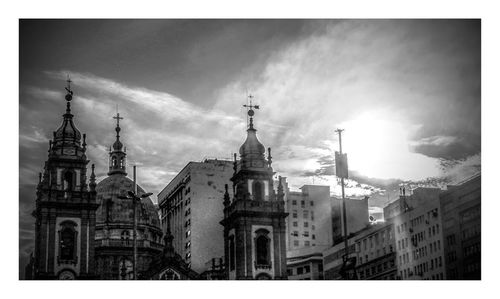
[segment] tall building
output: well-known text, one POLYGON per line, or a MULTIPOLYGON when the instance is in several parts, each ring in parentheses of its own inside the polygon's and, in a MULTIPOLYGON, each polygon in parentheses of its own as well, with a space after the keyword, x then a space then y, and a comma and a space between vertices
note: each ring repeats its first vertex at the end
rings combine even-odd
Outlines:
MULTIPOLYGON (((357 232, 370 224, 369 217, 368 196, 361 199, 353 198, 346 199, 347 229, 347 235, 357 232)), ((332 206, 331 211, 333 242, 335 243, 342 242, 344 232, 343 227, 342 198, 333 197, 331 198, 332 206)))
POLYGON ((425 280, 439 280, 446 279, 444 261, 443 235, 441 222, 442 212, 440 206, 439 197, 440 189, 434 188, 416 188, 412 194, 407 196, 404 190, 399 198, 384 208, 384 215, 391 217, 385 220, 390 221, 394 223, 395 228, 398 276, 400 279, 425 280))
POLYGON ((53 134, 53 140, 49 140, 49 152, 48 159, 45 163, 43 177, 41 173, 36 196, 36 207, 33 214, 36 218, 35 231, 35 245, 34 272, 35 279, 87 279, 94 278, 94 257, 95 213, 98 206, 96 202, 95 179, 93 164, 89 184, 87 184, 87 165, 89 161, 86 156, 86 136, 81 134, 74 124, 70 105, 73 95, 68 81, 67 93, 65 97, 67 104, 66 112, 63 116, 63 121, 61 125, 53 134))
POLYGON ((201 273, 205 271, 210 267, 212 258, 218 259, 224 257, 224 247, 223 228, 219 223, 223 218, 223 206, 221 199, 224 194, 224 186, 229 183, 233 172, 233 161, 208 159, 203 162, 189 162, 163 190, 159 193, 158 198, 161 214, 162 229, 166 233, 167 225, 167 219, 171 219, 169 224, 174 237, 173 246, 176 252, 181 255, 194 271, 201 273))
MULTIPOLYGON (((95 233, 95 244, 96 266, 99 279, 114 280, 124 280, 133 279, 133 240, 134 214, 137 219, 137 278, 143 278, 144 273, 149 269, 153 259, 164 250, 162 243, 162 234, 157 209, 149 197, 143 198, 134 205, 133 199, 127 196, 130 191, 134 192, 134 182, 127 177, 126 166, 126 153, 120 138, 120 129, 119 122, 121 118, 118 113, 115 118, 117 122, 116 129, 116 139, 109 151, 109 167, 108 176, 98 183, 96 188, 99 207, 97 211, 95 233)), ((137 196, 146 193, 141 187, 137 185, 137 196)))
POLYGON ((237 161, 235 153, 234 174, 232 178, 234 195, 231 201, 227 185, 224 197, 224 218, 221 223, 224 227, 224 245, 226 274, 229 279, 287 279, 286 264, 286 217, 283 186, 280 179, 277 194, 274 192, 273 183, 274 172, 272 167, 271 152, 269 147, 267 161, 264 155, 265 149, 256 136, 256 130, 253 125, 254 106, 250 105, 249 116, 249 126, 247 130, 247 139, 239 150, 241 160, 237 161))
POLYGON ((301 192, 296 192, 290 191, 286 192, 286 210, 289 215, 287 222, 287 228, 288 252, 295 251, 308 247, 328 247, 332 245, 332 222, 331 211, 330 190, 329 186, 305 185, 301 188, 301 192))
POLYGON ((447 190, 440 195, 443 227, 444 251, 447 279, 481 279, 481 175, 479 174, 455 186, 448 186, 447 190))
MULTIPOLYGON (((390 223, 381 223, 373 224, 349 235, 348 239, 349 253, 349 258, 353 259, 357 279, 364 280, 393 280, 397 278, 394 225, 390 223)), ((342 271, 344 264, 345 247, 344 242, 340 242, 323 252, 324 258, 324 263, 325 279, 332 280, 343 279, 342 271)))

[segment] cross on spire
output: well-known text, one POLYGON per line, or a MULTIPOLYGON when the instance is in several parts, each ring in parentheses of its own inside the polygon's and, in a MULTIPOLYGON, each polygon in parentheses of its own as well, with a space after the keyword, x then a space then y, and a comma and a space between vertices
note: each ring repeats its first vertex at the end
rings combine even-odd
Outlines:
POLYGON ((259 105, 252 105, 252 99, 255 97, 251 94, 248 95, 249 102, 250 104, 248 105, 244 105, 242 106, 247 108, 249 112, 247 113, 251 116, 253 116, 253 112, 252 115, 250 115, 250 111, 253 111, 253 109, 258 109, 260 108, 259 105))
POLYGON ((119 127, 119 121, 125 118, 119 116, 121 115, 117 112, 117 115, 112 118, 117 120, 117 127, 119 127))
POLYGON ((242 106, 248 109, 247 113, 250 118, 249 125, 249 129, 253 129, 253 119, 254 113, 255 115, 254 109, 258 109, 260 108, 259 105, 254 105, 252 104, 252 100, 254 97, 254 96, 250 94, 248 95, 249 103, 249 104, 242 106))

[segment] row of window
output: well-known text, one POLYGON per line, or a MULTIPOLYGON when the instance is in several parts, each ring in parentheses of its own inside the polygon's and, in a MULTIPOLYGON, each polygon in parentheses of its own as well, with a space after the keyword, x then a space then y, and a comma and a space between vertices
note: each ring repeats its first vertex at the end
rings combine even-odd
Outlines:
MULTIPOLYGON (((305 228, 308 228, 309 226, 309 222, 305 221, 303 224, 304 229, 305 228)), ((292 223, 293 228, 294 227, 298 227, 298 222, 296 221, 292 223)), ((313 225, 311 226, 312 230, 315 230, 315 225, 313 225)))
POLYGON ((442 267, 442 257, 441 256, 431 259, 431 265, 430 269, 433 270, 435 268, 442 267))
MULTIPOLYGON (((303 217, 304 219, 308 219, 309 217, 309 212, 308 210, 304 210, 303 213, 303 217)), ((294 218, 298 218, 298 212, 297 210, 293 210, 292 213, 292 217, 294 218)), ((314 221, 314 211, 310 211, 311 216, 311 220, 314 221)))
MULTIPOLYGON (((301 201, 301 207, 304 208, 305 208, 306 202, 305 204, 305 200, 301 200, 300 203, 301 201)), ((297 200, 292 200, 292 205, 295 206, 297 205, 297 200)), ((314 206, 314 201, 310 200, 312 201, 309 201, 311 207, 314 206)))
MULTIPOLYGON (((299 236, 299 232, 297 231, 293 231, 292 236, 298 237, 299 236)), ((303 236, 305 237, 309 237, 309 233, 308 231, 304 231, 303 236)), ((312 240, 315 240, 315 234, 310 235, 312 236, 312 240)))
MULTIPOLYGON (((376 253, 376 257, 374 252, 371 252, 371 258, 372 260, 375 258, 386 255, 387 253, 386 247, 383 247, 382 250, 382 255, 380 249, 377 249, 376 253)), ((368 262, 370 259, 368 254, 365 254, 365 262, 368 262)), ((389 253, 393 253, 393 249, 392 245, 389 245, 389 253)), ((361 256, 358 258, 360 259, 359 263, 362 264, 363 262, 363 257, 361 256)))
MULTIPOLYGON (((391 261, 385 261, 382 263, 380 263, 371 267, 367 267, 366 269, 359 271, 359 278, 362 279, 367 279, 372 276, 376 275, 382 272, 386 271, 390 268, 394 267, 395 263, 393 259, 389 260, 391 261)), ((394 277, 390 279, 394 279, 396 277, 392 276, 394 277)))
MULTIPOLYGON (((374 246, 379 246, 379 243, 383 244, 387 241, 392 240, 392 231, 389 227, 389 229, 381 231, 380 233, 376 233, 372 236, 370 236, 367 238, 363 239, 363 244, 364 250, 367 250, 368 244, 369 242, 370 246, 370 249, 375 247, 374 246)), ((359 245, 360 247, 360 242, 358 242, 358 250, 360 250, 359 245)))
MULTIPOLYGON (((299 247, 300 245, 300 244, 299 240, 294 240, 293 242, 293 246, 295 247, 299 247)), ((304 241, 304 246, 307 247, 311 246, 311 242, 309 241, 304 241)), ((312 246, 316 246, 316 244, 314 243, 312 243, 312 246)))
POLYGON ((479 254, 480 252, 480 243, 476 243, 469 246, 465 247, 464 247, 463 251, 464 257, 467 257, 472 255, 479 254))
POLYGON ((478 236, 480 235, 480 224, 474 226, 473 227, 467 228, 462 231, 462 238, 465 239, 466 239, 478 236))
POLYGON ((401 250, 408 247, 408 238, 405 238, 401 240, 398 240, 398 250, 401 250))

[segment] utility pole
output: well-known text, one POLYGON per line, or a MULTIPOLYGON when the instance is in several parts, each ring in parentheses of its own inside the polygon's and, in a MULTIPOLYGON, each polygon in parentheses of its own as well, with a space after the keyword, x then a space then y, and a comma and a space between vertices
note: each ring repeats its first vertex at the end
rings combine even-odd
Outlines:
POLYGON ((344 241, 344 250, 343 263, 341 271, 341 275, 346 279, 357 279, 356 275, 355 266, 356 262, 355 258, 351 259, 349 256, 348 233, 347 228, 347 216, 346 207, 345 192, 344 179, 348 178, 347 156, 343 154, 342 149, 342 135, 343 129, 338 129, 334 131, 337 132, 339 136, 339 152, 335 152, 336 173, 337 177, 340 177, 341 181, 342 203, 342 217, 344 241))
POLYGON ((137 214, 136 212, 137 202, 140 202, 141 198, 151 197, 152 193, 145 193, 141 195, 137 195, 137 191, 136 168, 135 164, 133 167, 133 187, 134 191, 128 191, 127 196, 118 196, 118 198, 123 199, 128 199, 132 200, 133 218, 133 279, 137 281, 137 214))
MULTIPOLYGON (((343 228, 344 240, 345 252, 345 256, 346 260, 348 256, 348 249, 347 228, 347 218, 346 207, 345 196, 344 181, 344 177, 345 176, 341 175, 341 182, 342 202, 342 208, 343 228)), ((342 135, 343 129, 337 129, 336 132, 338 133, 339 137, 339 151, 341 158, 342 156, 342 135)))

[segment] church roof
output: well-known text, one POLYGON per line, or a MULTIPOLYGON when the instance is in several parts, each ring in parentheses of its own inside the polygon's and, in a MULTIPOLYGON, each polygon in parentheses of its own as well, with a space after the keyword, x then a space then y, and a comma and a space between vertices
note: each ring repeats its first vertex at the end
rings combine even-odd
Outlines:
MULTIPOLYGON (((116 173, 107 177, 98 183, 96 188, 97 194, 97 201, 99 207, 96 213, 96 224, 111 223, 133 225, 133 217, 132 200, 118 198, 122 196, 126 197, 128 191, 134 191, 133 185, 133 181, 129 178, 122 174, 116 173)), ((138 217, 138 225, 146 225, 155 227, 160 229, 160 224, 158 212, 154 204, 150 198, 146 197, 141 199, 140 205, 137 209, 138 217)), ((137 186, 138 196, 146 192, 139 186, 137 186)))

